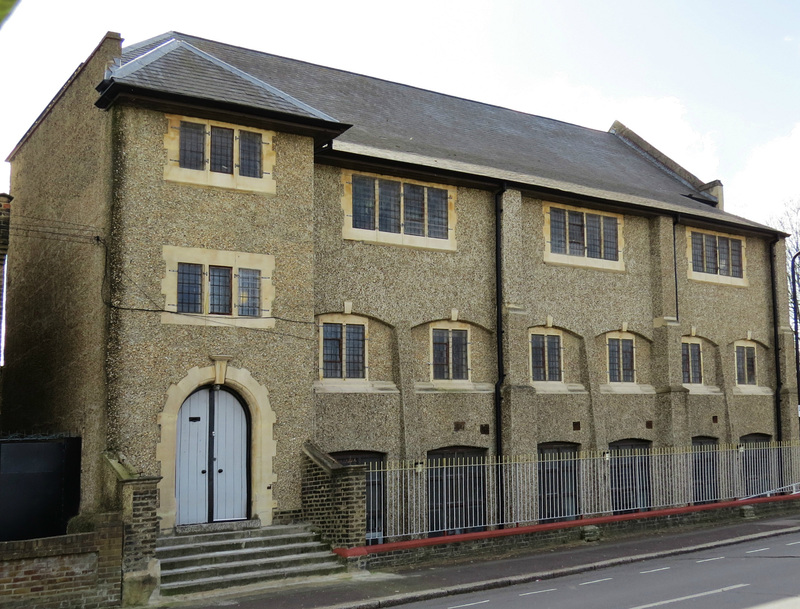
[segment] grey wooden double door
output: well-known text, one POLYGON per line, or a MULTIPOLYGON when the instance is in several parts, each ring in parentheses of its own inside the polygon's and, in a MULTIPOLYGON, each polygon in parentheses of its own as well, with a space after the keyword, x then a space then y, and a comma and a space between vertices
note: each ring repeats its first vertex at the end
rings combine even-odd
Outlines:
POLYGON ((178 417, 177 435, 176 476, 177 525, 243 519, 247 518, 248 494, 248 448, 249 440, 248 419, 245 408, 236 395, 222 387, 214 386, 201 389, 190 395, 182 405, 178 417))

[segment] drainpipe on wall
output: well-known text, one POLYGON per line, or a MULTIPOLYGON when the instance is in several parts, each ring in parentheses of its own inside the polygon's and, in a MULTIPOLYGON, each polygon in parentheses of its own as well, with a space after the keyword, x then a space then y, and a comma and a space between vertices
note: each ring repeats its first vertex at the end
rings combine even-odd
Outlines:
POLYGON ((495 455, 497 464, 497 482, 498 514, 502 517, 504 513, 504 483, 503 470, 499 460, 503 454, 502 398, 502 386, 505 378, 503 344, 503 306, 504 298, 503 294, 502 255, 502 200, 507 189, 504 182, 499 190, 495 195, 495 268, 496 290, 496 341, 497 379, 494 390, 495 440, 495 455))
POLYGON ((773 335, 776 382, 774 403, 775 401, 775 419, 776 441, 781 442, 783 438, 781 416, 781 396, 782 384, 780 370, 779 337, 779 320, 775 265, 775 246, 779 240, 777 238, 770 243, 770 272, 773 318, 773 335))
POLYGON ((679 223, 681 218, 680 214, 676 214, 673 219, 673 265, 674 275, 675 297, 675 315, 676 321, 680 321, 679 311, 678 282, 677 255, 676 228, 677 224, 679 223))
POLYGON ((797 399, 798 404, 800 404, 800 343, 798 331, 798 304, 797 293, 796 264, 800 250, 793 255, 791 263, 791 280, 792 292, 793 322, 794 336, 796 377, 797 391, 798 392, 797 399))

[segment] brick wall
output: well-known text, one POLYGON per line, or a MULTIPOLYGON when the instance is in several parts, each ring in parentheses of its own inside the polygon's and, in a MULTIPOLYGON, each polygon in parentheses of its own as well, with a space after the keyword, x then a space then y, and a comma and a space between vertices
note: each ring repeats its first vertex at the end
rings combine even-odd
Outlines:
POLYGON ((125 507, 123 515, 124 529, 123 562, 122 567, 124 572, 147 570, 149 561, 154 558, 157 538, 159 534, 159 525, 157 517, 158 495, 157 484, 160 478, 140 478, 127 481, 123 483, 123 503, 125 507))
POLYGON ((122 525, 117 514, 105 514, 98 516, 94 532, 38 539, 0 543, 0 606, 4 609, 59 609, 63 607, 89 609, 119 606, 121 601, 122 525))
POLYGON ((317 527, 323 538, 335 548, 350 548, 364 545, 366 540, 366 485, 365 466, 340 466, 333 468, 326 467, 306 455, 303 462, 304 468, 302 492, 303 518, 317 527))
POLYGON ((439 565, 442 560, 456 559, 480 555, 497 555, 502 552, 538 550, 580 542, 583 537, 582 526, 587 525, 596 526, 602 538, 608 539, 638 534, 648 531, 654 534, 676 527, 711 526, 734 523, 744 518, 756 517, 760 518, 784 514, 797 514, 800 510, 800 499, 785 498, 781 500, 762 502, 681 513, 677 510, 663 510, 664 514, 619 520, 614 517, 582 520, 562 523, 529 532, 492 537, 492 532, 456 536, 449 541, 447 537, 437 538, 437 543, 425 545, 430 539, 386 545, 395 547, 389 551, 381 551, 379 546, 365 547, 366 553, 341 554, 352 568, 372 569, 430 563, 439 565))

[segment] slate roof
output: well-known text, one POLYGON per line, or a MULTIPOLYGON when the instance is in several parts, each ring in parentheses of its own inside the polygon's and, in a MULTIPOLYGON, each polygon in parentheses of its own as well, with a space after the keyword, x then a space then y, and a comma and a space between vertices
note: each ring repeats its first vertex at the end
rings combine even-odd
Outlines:
POLYGON ((700 190, 701 182, 686 172, 690 178, 683 179, 619 135, 370 77, 173 32, 124 48, 121 63, 109 76, 114 82, 214 101, 234 103, 305 118, 316 118, 352 126, 333 140, 333 150, 461 172, 472 175, 673 212, 760 229, 775 230, 714 208, 714 198, 700 190))

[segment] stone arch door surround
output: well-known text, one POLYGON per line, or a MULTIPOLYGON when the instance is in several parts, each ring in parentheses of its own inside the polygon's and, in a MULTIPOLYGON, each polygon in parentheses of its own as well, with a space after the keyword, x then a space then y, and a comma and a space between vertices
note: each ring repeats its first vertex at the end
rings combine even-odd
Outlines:
POLYGON ((275 480, 273 464, 276 453, 276 444, 273 438, 273 426, 275 422, 275 415, 270 406, 267 390, 255 380, 247 369, 240 369, 228 365, 230 356, 211 356, 214 365, 202 368, 193 367, 182 380, 168 388, 165 407, 158 417, 160 439, 156 447, 156 457, 159 462, 162 479, 158 485, 160 500, 158 515, 161 521, 161 530, 173 529, 176 522, 176 448, 178 416, 181 406, 188 397, 200 387, 215 384, 230 388, 240 396, 249 410, 251 427, 250 468, 251 500, 250 511, 252 518, 259 518, 264 526, 271 524, 274 505, 272 497, 272 486, 275 480))

